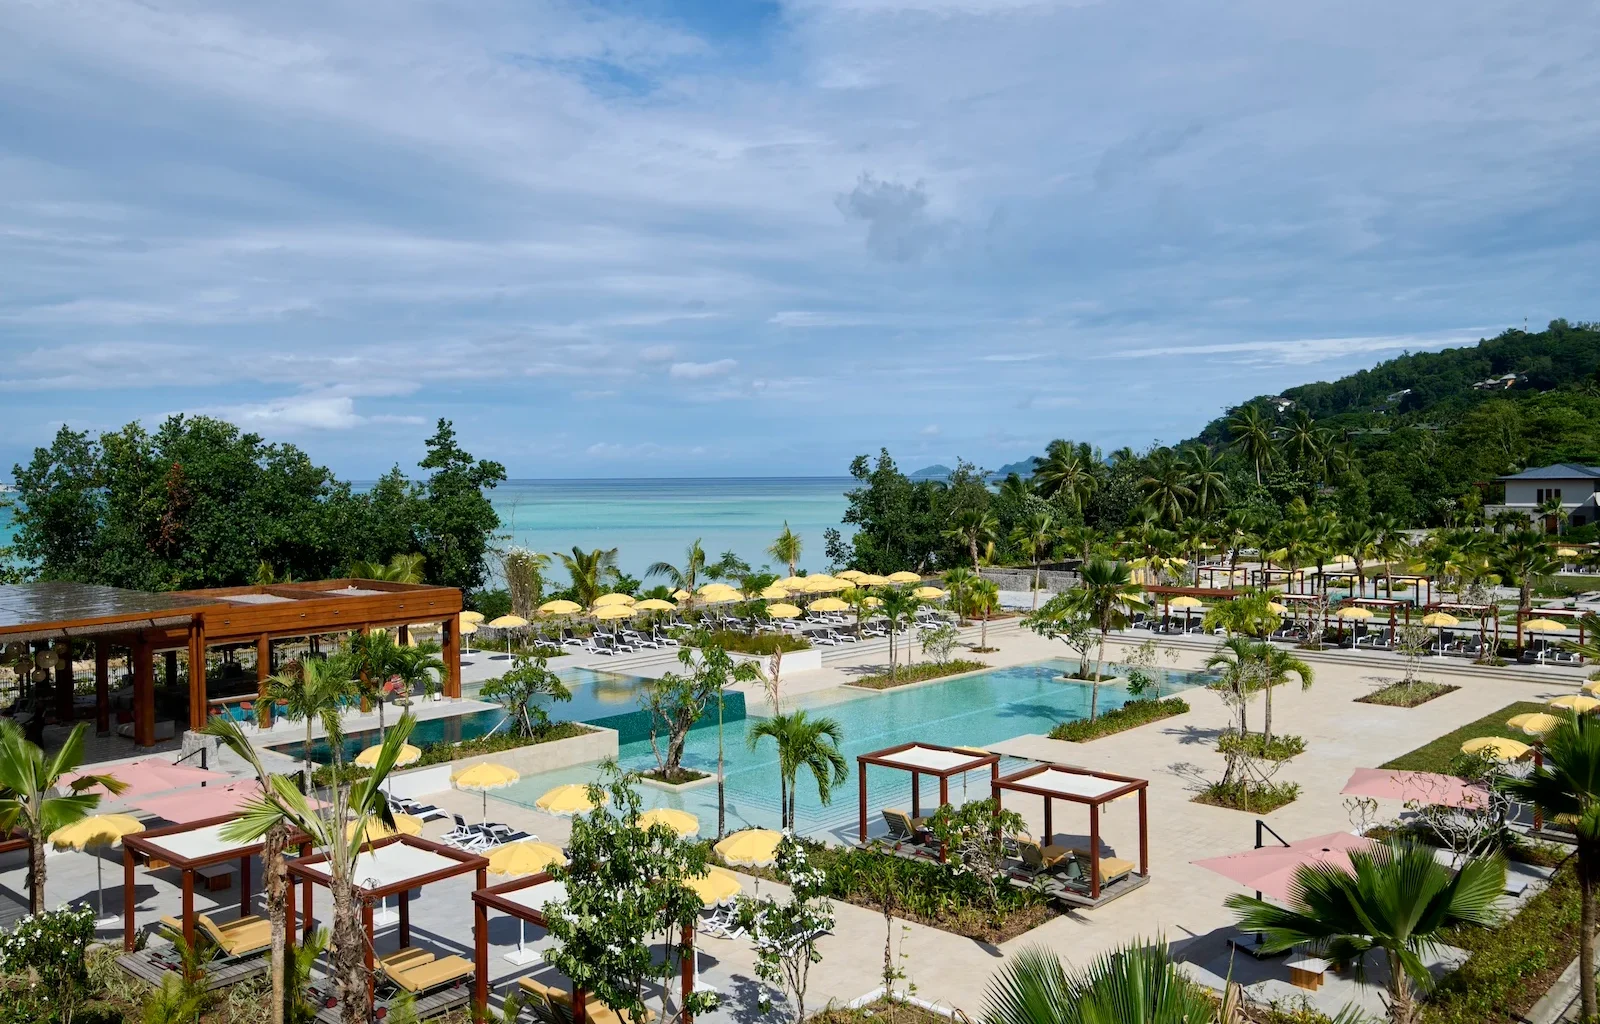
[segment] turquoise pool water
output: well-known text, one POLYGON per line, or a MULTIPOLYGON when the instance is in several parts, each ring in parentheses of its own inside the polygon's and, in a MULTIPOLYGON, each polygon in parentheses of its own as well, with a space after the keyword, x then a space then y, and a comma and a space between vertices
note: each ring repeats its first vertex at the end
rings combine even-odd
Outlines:
MULTIPOLYGON (((822 805, 815 784, 803 773, 797 804, 798 830, 812 836, 844 835, 855 827, 857 812, 856 755, 914 740, 953 746, 984 746, 1024 734, 1045 732, 1060 721, 1088 717, 1090 686, 1061 678, 1069 663, 1051 661, 996 670, 944 682, 876 693, 836 689, 785 701, 785 709, 803 708, 813 715, 827 715, 840 723, 851 774, 847 784, 834 792, 831 806, 822 805)), ((769 741, 753 752, 747 747, 746 730, 753 717, 726 720, 723 738, 728 829, 750 826, 778 828, 778 781, 774 750, 769 741)), ((718 791, 714 784, 671 793, 652 787, 640 787, 647 807, 674 807, 698 815, 705 835, 715 831, 718 791)), ((591 781, 600 774, 596 763, 526 777, 494 796, 531 807, 541 794, 557 784, 591 781)), ((910 774, 873 767, 869 776, 869 807, 910 806, 910 774)), ((714 717, 692 731, 686 743, 685 764, 700 771, 716 771, 718 739, 714 717)), ((618 758, 627 767, 647 770, 657 764, 647 738, 622 743, 618 758)), ((1201 674, 1169 671, 1163 674, 1163 692, 1168 695, 1210 680, 1201 674)), ((952 796, 985 794, 986 773, 974 773, 969 780, 952 779, 952 796)), ((1099 698, 1100 711, 1121 706, 1130 696, 1122 686, 1102 685, 1099 698)), ((937 780, 924 782, 925 807, 937 802, 937 780)), ((759 713, 765 706, 752 697, 751 711, 759 713)))

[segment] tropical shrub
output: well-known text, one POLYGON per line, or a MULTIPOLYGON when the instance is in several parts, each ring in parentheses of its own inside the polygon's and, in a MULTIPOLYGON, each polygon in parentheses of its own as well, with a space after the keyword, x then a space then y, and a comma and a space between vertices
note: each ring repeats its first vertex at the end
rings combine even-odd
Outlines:
POLYGON ((1185 713, 1191 710, 1190 705, 1179 696, 1162 699, 1143 698, 1129 701, 1120 707, 1103 713, 1097 718, 1058 723, 1049 733, 1050 739, 1084 742, 1185 713))

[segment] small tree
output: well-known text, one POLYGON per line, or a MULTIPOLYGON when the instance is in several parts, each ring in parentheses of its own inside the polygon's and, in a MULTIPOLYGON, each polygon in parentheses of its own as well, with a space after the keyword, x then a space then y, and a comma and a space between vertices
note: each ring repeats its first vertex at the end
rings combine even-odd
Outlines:
POLYGON ((949 623, 944 623, 923 634, 920 642, 923 650, 936 664, 943 665, 949 662, 956 646, 959 642, 959 631, 949 623))
POLYGON ((517 654, 513 668, 502 676, 485 684, 479 693, 482 697, 500 704, 506 709, 517 736, 533 737, 543 734, 550 725, 548 714, 541 701, 570 701, 573 694, 556 673, 548 669, 546 657, 517 654))
POLYGON ((1156 669, 1156 663, 1164 655, 1169 662, 1175 664, 1179 653, 1173 649, 1160 647, 1154 639, 1147 639, 1124 659, 1127 670, 1127 687, 1131 696, 1140 697, 1151 691, 1157 700, 1163 695, 1161 685, 1164 673, 1156 669))
POLYGON ((1006 873, 1007 841, 1025 832, 1025 821, 1017 812, 1002 809, 992 797, 955 806, 947 804, 940 807, 930 823, 932 833, 948 852, 953 872, 970 876, 983 888, 985 903, 990 914, 992 927, 1002 926, 1001 895, 1010 884, 1006 873))
MULTIPOLYGON (((789 999, 795 1024, 803 1024, 806 1017, 805 998, 811 966, 822 961, 817 939, 834 926, 833 904, 825 897, 826 875, 809 864, 805 846, 787 829, 777 851, 777 875, 789 888, 789 898, 782 903, 770 896, 740 899, 740 920, 749 933, 756 958, 756 977, 780 989, 789 999)), ((762 1013, 770 1011, 770 999, 762 997, 762 1013)))
POLYGON ((1049 639, 1061 641, 1078 654, 1078 670, 1075 677, 1082 679, 1092 678, 1089 669, 1090 654, 1095 648, 1097 637, 1092 619, 1080 609, 1074 595, 1062 592, 1052 597, 1042 606, 1022 619, 1023 626, 1049 639))
POLYGON ((575 987, 595 994, 626 1020, 644 1018, 647 990, 658 984, 661 989, 661 1021, 677 1020, 685 1010, 698 1015, 716 1008, 715 994, 694 992, 685 1004, 673 1009, 672 985, 667 984, 693 953, 681 936, 695 925, 703 905, 688 881, 707 872, 709 851, 704 844, 687 842, 665 824, 641 825, 641 804, 631 777, 612 763, 606 767, 606 785, 591 784, 588 791, 597 810, 574 818, 569 841, 570 861, 551 868, 551 875, 565 886, 565 899, 548 904, 544 911, 555 945, 544 953, 546 961, 570 978, 575 987), (658 961, 653 954, 653 944, 665 934, 667 955, 658 961))
POLYGON ((1395 632, 1395 647, 1402 654, 1404 661, 1404 684, 1409 686, 1417 682, 1422 659, 1428 655, 1435 635, 1432 629, 1419 625, 1400 625, 1395 632))
POLYGON ((721 702, 723 689, 730 683, 756 681, 761 677, 757 666, 749 662, 735 663, 722 647, 710 641, 708 635, 702 633, 679 650, 678 660, 691 674, 666 673, 644 686, 642 704, 651 717, 650 742, 658 764, 658 773, 663 781, 675 782, 682 773, 681 761, 688 732, 705 712, 713 699, 721 702), (667 738, 664 750, 658 741, 663 732, 667 738))

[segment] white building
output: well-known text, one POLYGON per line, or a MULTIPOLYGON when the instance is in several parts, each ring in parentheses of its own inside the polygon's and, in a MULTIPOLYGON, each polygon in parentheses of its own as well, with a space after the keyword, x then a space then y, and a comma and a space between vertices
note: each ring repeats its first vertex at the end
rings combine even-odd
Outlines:
MULTIPOLYGON (((1503 510, 1525 512, 1532 521, 1538 518, 1537 508, 1553 497, 1559 499, 1568 516, 1568 524, 1574 527, 1600 521, 1600 468, 1573 464, 1559 464, 1529 469, 1517 474, 1498 478, 1505 486, 1504 503, 1485 507, 1485 514, 1492 516, 1503 510)), ((1556 524, 1551 520, 1546 522, 1546 527, 1553 530, 1556 524)))

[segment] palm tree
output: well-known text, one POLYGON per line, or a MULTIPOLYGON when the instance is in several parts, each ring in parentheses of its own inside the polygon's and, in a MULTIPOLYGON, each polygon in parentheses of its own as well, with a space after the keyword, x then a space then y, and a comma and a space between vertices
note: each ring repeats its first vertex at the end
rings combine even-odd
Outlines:
POLYGON ((1073 507, 1081 511, 1095 492, 1098 482, 1094 470, 1094 456, 1088 445, 1075 445, 1059 439, 1048 444, 1045 457, 1038 462, 1033 478, 1041 494, 1047 498, 1064 493, 1073 507))
POLYGON ((1247 405, 1236 410, 1227 422, 1227 429, 1233 444, 1254 466, 1257 485, 1262 483, 1263 470, 1275 461, 1277 453, 1270 423, 1263 416, 1257 406, 1247 405))
POLYGON ((776 562, 787 564, 790 576, 797 575, 797 563, 802 553, 803 545, 802 537, 793 533, 785 519, 782 531, 767 550, 776 562))
POLYGON ((1221 685, 1231 693, 1238 704, 1238 727, 1241 738, 1248 734, 1247 717, 1247 703, 1250 693, 1255 689, 1259 668, 1258 651, 1259 642, 1241 632, 1234 632, 1230 629, 1231 634, 1214 650, 1205 663, 1206 670, 1221 670, 1221 685))
POLYGON ((1096 558, 1083 565, 1079 586, 1072 591, 1077 608, 1092 621, 1099 634, 1096 668, 1091 694, 1090 720, 1097 718, 1098 689, 1102 678, 1106 638, 1110 630, 1123 628, 1128 624, 1128 609, 1144 606, 1139 587, 1132 582, 1128 566, 1122 561, 1113 562, 1096 558))
POLYGON ((1292 650, 1263 642, 1260 657, 1262 680, 1265 686, 1263 740, 1264 744, 1270 744, 1272 736, 1272 691, 1274 686, 1287 683, 1291 676, 1298 678, 1302 691, 1310 689, 1314 680, 1314 672, 1308 663, 1294 654, 1292 650))
POLYGON ((1374 550, 1375 556, 1384 563, 1385 597, 1392 600, 1392 580, 1394 563, 1406 557, 1411 549, 1411 541, 1403 526, 1393 513, 1382 513, 1373 520, 1373 528, 1379 535, 1374 550))
POLYGON ((1000 497, 1019 505, 1025 503, 1027 498, 1033 495, 1034 491, 1032 484, 1015 472, 1010 472, 999 486, 998 493, 1000 497))
POLYGON ((299 719, 305 721, 304 766, 306 790, 310 792, 313 776, 312 737, 314 724, 319 721, 323 724, 334 761, 342 759, 342 732, 340 716, 346 700, 355 694, 355 684, 349 666, 341 656, 323 659, 311 658, 286 664, 283 671, 268 678, 266 682, 266 699, 270 702, 284 705, 284 716, 290 720, 299 719))
POLYGON ((1595 973, 1596 889, 1600 874, 1600 722, 1585 714, 1544 735, 1542 765, 1525 778, 1503 777, 1497 785, 1514 799, 1533 805, 1547 821, 1559 817, 1571 823, 1577 842, 1576 872, 1581 898, 1580 963, 1586 967, 1579 972, 1583 1020, 1593 1020, 1598 1012, 1595 973))
POLYGON ((969 587, 969 598, 975 613, 981 615, 982 624, 979 647, 987 652, 987 627, 990 616, 999 607, 999 588, 995 582, 987 579, 979 578, 969 587))
POLYGON ((1014 529, 1011 535, 1011 542, 1029 559, 1034 569, 1032 609, 1037 610, 1042 560, 1049 554, 1055 535, 1053 528, 1053 517, 1047 512, 1040 512, 1032 515, 1014 529))
POLYGON ((40 914, 46 909, 45 894, 46 868, 45 843, 52 832, 85 818, 100 803, 101 795, 84 791, 99 785, 114 795, 127 788, 123 782, 111 775, 79 775, 67 786, 64 795, 55 793, 64 775, 74 772, 83 762, 86 722, 76 725, 60 748, 48 758, 38 746, 28 740, 12 719, 0 719, 0 835, 19 828, 29 840, 29 865, 27 874, 30 914, 40 914))
POLYGON ((418 584, 424 582, 425 557, 419 553, 393 555, 388 564, 358 560, 350 564, 348 572, 351 578, 401 583, 418 584))
POLYGON ((1328 861, 1298 868, 1286 906, 1235 893, 1225 903, 1237 914, 1240 929, 1262 933, 1264 952, 1281 952, 1304 944, 1312 952, 1351 969, 1358 980, 1365 981, 1367 953, 1380 949, 1388 963, 1387 1004, 1394 1024, 1413 1024, 1418 1014, 1418 993, 1433 983, 1424 957, 1444 945, 1443 931, 1457 924, 1493 925, 1498 919, 1497 902, 1505 886, 1505 866, 1502 858, 1468 859, 1456 872, 1437 861, 1431 848, 1407 842, 1395 842, 1349 853, 1350 869, 1328 861))
POLYGON ((982 1024, 1206 1024, 1223 1019, 1211 994, 1176 970, 1163 942, 1150 945, 1134 944, 1111 950, 1077 975, 1069 974, 1060 959, 1046 948, 1031 947, 1020 950, 1004 964, 985 994, 982 1024))
POLYGON ((1364 596, 1364 571, 1366 563, 1378 555, 1380 535, 1371 522, 1360 520, 1345 520, 1339 534, 1339 544, 1354 562, 1356 573, 1356 592, 1358 597, 1364 596))
POLYGON ((576 602, 588 607, 603 593, 616 572, 617 556, 618 549, 596 549, 586 552, 574 545, 571 555, 557 552, 556 557, 563 563, 572 580, 572 588, 576 602))
POLYGON ((958 613, 958 621, 961 626, 966 626, 967 593, 974 581, 981 578, 961 565, 948 570, 943 574, 942 579, 949 593, 951 603, 958 613))
POLYGON ((848 762, 839 748, 842 741, 842 727, 835 719, 827 717, 810 718, 803 709, 762 719, 748 734, 748 747, 754 751, 763 737, 770 737, 776 742, 780 775, 780 816, 782 829, 792 829, 795 825, 795 804, 798 771, 803 768, 810 772, 817 784, 820 804, 830 805, 832 791, 848 779, 848 762))
POLYGON ((1311 518, 1308 523, 1309 547, 1309 557, 1316 567, 1318 583, 1326 590, 1325 566, 1328 558, 1339 552, 1343 534, 1337 514, 1330 510, 1311 518))
POLYGON ((420 687, 426 696, 432 694, 436 680, 442 678, 446 668, 441 656, 442 648, 438 641, 420 641, 409 647, 398 647, 391 678, 397 680, 408 699, 420 687))
POLYGON ((399 646, 387 629, 359 630, 349 635, 349 667, 355 677, 364 712, 371 701, 376 703, 379 717, 380 739, 386 730, 385 717, 385 688, 398 663, 399 646))
POLYGON ((985 510, 968 508, 957 513, 943 534, 945 538, 959 543, 968 548, 975 573, 980 570, 980 548, 992 538, 999 524, 994 516, 985 510))
POLYGON ((1176 523, 1182 519, 1185 507, 1195 498, 1194 491, 1187 485, 1188 473, 1170 450, 1163 448, 1152 453, 1147 462, 1147 472, 1139 483, 1145 493, 1146 499, 1155 510, 1159 518, 1166 522, 1176 523))
POLYGON ((1229 492, 1221 458, 1204 445, 1194 445, 1184 450, 1183 458, 1188 474, 1186 483, 1194 498, 1194 511, 1203 516, 1209 513, 1214 505, 1228 496, 1229 492))
POLYGON ((1496 569, 1509 580, 1515 580, 1519 587, 1518 612, 1527 612, 1531 606, 1531 593, 1534 577, 1555 573, 1559 568, 1559 563, 1554 556, 1552 547, 1546 535, 1535 530, 1525 529, 1515 531, 1505 536, 1492 557, 1496 569))
POLYGON ((374 822, 393 828, 393 818, 382 787, 417 720, 408 712, 387 735, 371 773, 354 782, 335 781, 321 805, 314 804, 288 777, 267 773, 253 747, 232 722, 219 722, 208 728, 236 754, 247 761, 263 784, 263 795, 244 804, 242 817, 224 827, 222 838, 235 842, 255 842, 286 825, 302 832, 325 854, 334 909, 332 936, 332 974, 343 1024, 365 1024, 370 1015, 364 955, 366 940, 355 892, 359 880, 354 876, 356 856, 374 822))
POLYGON ((1323 458, 1322 437, 1309 413, 1304 410, 1296 410, 1289 424, 1282 430, 1282 450, 1297 470, 1315 483, 1322 477, 1323 458))
POLYGON ((886 617, 889 634, 889 653, 891 682, 896 679, 896 640, 899 629, 910 622, 922 601, 909 591, 899 587, 890 587, 884 593, 879 611, 886 617))
POLYGON ((680 567, 664 561, 659 561, 649 566, 646 572, 646 577, 657 576, 665 576, 674 588, 688 592, 691 596, 685 603, 691 604, 701 576, 706 572, 707 557, 702 545, 701 538, 697 538, 687 548, 684 561, 680 567))

